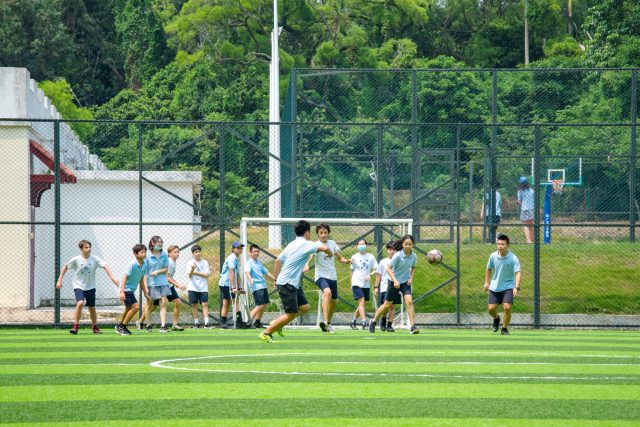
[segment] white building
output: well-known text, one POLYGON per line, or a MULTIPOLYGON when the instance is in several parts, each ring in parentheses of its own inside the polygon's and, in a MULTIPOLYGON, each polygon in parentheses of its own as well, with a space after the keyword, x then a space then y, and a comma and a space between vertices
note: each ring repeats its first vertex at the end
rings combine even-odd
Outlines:
MULTIPOLYGON (((0 275, 0 313, 16 320, 29 320, 28 311, 53 304, 55 282, 54 271, 54 229, 53 122, 43 122, 0 120, 0 146, 2 150, 3 177, 0 181, 0 192, 3 202, 0 211, 0 241, 6 245, 4 274, 0 275), (29 222, 46 223, 34 225, 29 222)), ((61 229, 61 263, 79 253, 77 242, 83 238, 92 242, 94 254, 103 257, 111 267, 117 278, 121 279, 132 256, 131 247, 139 241, 139 192, 138 171, 108 171, 99 158, 88 149, 65 123, 60 124, 61 156, 61 223, 93 223, 89 225, 73 224, 63 225, 61 229)), ((201 172, 142 172, 145 177, 161 188, 145 183, 142 189, 143 221, 168 224, 144 226, 142 230, 143 243, 156 234, 163 237, 166 244, 188 245, 196 235, 193 224, 197 211, 182 200, 191 201, 200 192, 201 172)), ((0 119, 62 119, 25 68, 0 68, 0 119)), ((114 303, 118 292, 104 272, 97 272, 98 297, 114 303)), ((73 302, 70 274, 66 276, 61 295, 63 302, 73 302)), ((184 269, 178 269, 178 280, 186 281, 184 269)))

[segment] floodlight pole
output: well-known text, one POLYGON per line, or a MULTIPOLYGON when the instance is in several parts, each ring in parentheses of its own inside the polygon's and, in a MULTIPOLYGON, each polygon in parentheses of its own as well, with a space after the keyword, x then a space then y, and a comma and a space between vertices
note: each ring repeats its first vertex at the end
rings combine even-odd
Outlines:
MULTIPOLYGON (((280 155, 280 125, 269 124, 269 183, 268 187, 269 195, 269 218, 278 218, 282 215, 281 208, 281 192, 277 190, 281 187, 280 155)), ((271 35, 271 54, 270 73, 269 96, 269 119, 270 123, 280 123, 279 87, 279 50, 278 39, 279 33, 277 9, 277 0, 273 0, 273 29, 271 35)), ((279 248, 282 244, 281 225, 269 225, 269 248, 279 248)))

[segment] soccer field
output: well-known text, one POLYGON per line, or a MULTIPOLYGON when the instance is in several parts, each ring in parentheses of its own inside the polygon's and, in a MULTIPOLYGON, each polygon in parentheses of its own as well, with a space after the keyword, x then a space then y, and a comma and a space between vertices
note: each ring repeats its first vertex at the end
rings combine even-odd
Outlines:
POLYGON ((189 330, 164 334, 158 332, 119 336, 107 328, 102 335, 94 335, 84 327, 78 336, 70 336, 67 330, 0 329, 0 419, 2 423, 54 425, 176 425, 319 426, 490 425, 638 425, 640 421, 640 331, 513 330, 509 338, 483 330, 423 329, 421 334, 411 336, 405 330, 394 333, 340 330, 334 336, 311 330, 286 330, 286 336, 271 346, 258 341, 256 331, 189 330))

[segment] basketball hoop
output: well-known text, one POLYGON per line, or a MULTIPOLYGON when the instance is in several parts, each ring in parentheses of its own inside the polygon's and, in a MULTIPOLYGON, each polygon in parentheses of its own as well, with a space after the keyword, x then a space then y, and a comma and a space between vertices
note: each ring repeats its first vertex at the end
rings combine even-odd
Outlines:
POLYGON ((559 195, 562 194, 565 181, 563 180, 552 180, 552 184, 553 190, 554 193, 559 195))

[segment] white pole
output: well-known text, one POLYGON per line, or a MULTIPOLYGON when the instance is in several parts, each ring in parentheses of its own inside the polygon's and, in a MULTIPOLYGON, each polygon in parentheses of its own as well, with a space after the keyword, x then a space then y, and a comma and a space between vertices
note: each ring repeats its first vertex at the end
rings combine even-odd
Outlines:
MULTIPOLYGON (((281 185, 280 162, 271 156, 280 157, 280 125, 269 125, 269 151, 271 155, 269 158, 269 184, 268 189, 270 194, 273 193, 269 198, 269 218, 279 218, 281 215, 281 191, 277 191, 281 185)), ((280 122, 279 87, 279 63, 278 40, 279 32, 277 10, 277 0, 273 0, 273 29, 271 35, 271 52, 270 75, 269 102, 269 121, 273 123, 280 122)), ((269 225, 269 248, 281 248, 281 229, 280 225, 269 225)))

